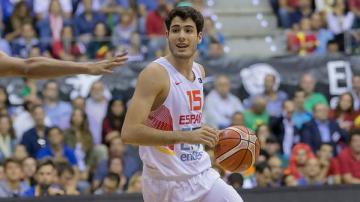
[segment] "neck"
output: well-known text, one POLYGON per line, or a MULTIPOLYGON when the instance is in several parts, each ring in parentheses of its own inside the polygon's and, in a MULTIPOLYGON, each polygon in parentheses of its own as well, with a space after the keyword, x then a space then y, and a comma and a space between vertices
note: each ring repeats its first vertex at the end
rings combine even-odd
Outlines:
POLYGON ((58 144, 60 145, 51 145, 51 149, 56 152, 63 150, 62 149, 62 145, 58 144))
POLYGON ((56 105, 57 101, 49 99, 46 99, 45 97, 44 102, 47 106, 52 106, 56 105))
POLYGON ((192 73, 192 68, 194 59, 192 57, 188 59, 180 59, 175 57, 174 55, 170 54, 165 57, 178 71, 186 77, 192 73))
POLYGON ((8 187, 12 190, 20 188, 19 187, 20 181, 12 181, 8 180, 7 183, 8 181, 8 187))

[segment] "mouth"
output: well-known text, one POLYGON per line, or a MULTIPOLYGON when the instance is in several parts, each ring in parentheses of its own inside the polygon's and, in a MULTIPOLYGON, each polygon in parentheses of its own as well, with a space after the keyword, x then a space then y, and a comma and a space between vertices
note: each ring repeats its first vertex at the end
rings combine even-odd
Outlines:
POLYGON ((185 48, 189 47, 189 45, 181 43, 175 45, 177 46, 175 47, 180 48, 185 48))

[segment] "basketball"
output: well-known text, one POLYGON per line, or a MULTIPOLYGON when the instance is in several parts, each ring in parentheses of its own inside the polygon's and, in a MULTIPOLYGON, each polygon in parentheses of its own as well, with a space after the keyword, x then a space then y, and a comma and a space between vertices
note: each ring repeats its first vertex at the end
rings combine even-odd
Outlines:
POLYGON ((260 149, 260 145, 259 141, 257 137, 252 130, 242 126, 233 126, 225 129, 220 132, 219 137, 219 141, 214 150, 214 155, 217 163, 224 169, 228 171, 235 172, 240 172, 244 171, 252 166, 256 161, 259 155, 260 149))

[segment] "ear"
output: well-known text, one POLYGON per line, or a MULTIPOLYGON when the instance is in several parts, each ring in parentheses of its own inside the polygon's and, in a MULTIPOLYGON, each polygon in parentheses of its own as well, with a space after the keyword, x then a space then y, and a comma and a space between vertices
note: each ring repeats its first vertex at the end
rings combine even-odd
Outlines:
POLYGON ((202 40, 202 32, 199 32, 198 35, 198 44, 200 44, 202 40))

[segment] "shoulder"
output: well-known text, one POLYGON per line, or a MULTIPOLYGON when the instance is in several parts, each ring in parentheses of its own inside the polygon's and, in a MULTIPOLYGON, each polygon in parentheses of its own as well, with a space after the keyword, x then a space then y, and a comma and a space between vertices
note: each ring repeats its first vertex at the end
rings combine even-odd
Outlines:
POLYGON ((338 158, 338 159, 343 160, 348 160, 346 159, 350 158, 351 154, 350 148, 349 147, 344 149, 339 153, 338 158))
MULTIPOLYGON (((166 69, 159 64, 154 62, 152 62, 143 69, 140 73, 138 78, 138 82, 143 83, 144 83, 147 85, 151 85, 154 87, 158 87, 160 86, 167 85, 168 81, 168 75, 166 69)), ((146 87, 150 87, 152 86, 148 86, 146 87)))

